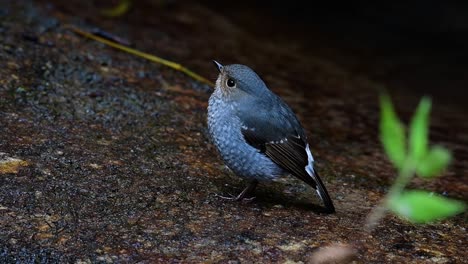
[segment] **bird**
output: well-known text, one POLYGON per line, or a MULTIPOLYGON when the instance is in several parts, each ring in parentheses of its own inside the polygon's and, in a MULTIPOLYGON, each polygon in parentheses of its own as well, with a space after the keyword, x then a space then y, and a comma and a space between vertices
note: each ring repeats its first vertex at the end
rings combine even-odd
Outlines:
POLYGON ((213 61, 219 72, 215 85, 215 88, 208 101, 207 118, 208 129, 211 140, 216 147, 226 166, 238 176, 250 181, 249 185, 237 196, 223 198, 236 201, 247 199, 255 190, 260 181, 270 181, 288 174, 293 175, 315 189, 323 204, 327 213, 335 213, 335 208, 326 188, 314 166, 314 158, 311 152, 304 129, 294 112, 280 97, 271 91, 257 73, 246 65, 238 64, 223 65, 213 59, 213 61))

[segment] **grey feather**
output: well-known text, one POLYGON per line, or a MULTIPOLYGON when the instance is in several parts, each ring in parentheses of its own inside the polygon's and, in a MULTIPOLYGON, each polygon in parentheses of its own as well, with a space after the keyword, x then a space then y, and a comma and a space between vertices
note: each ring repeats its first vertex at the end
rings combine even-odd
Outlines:
POLYGON ((279 97, 269 90, 267 86, 256 73, 247 66, 235 64, 222 67, 216 83, 216 88, 209 101, 208 114, 208 127, 213 140, 225 162, 238 176, 253 179, 273 179, 287 172, 302 180, 317 190, 329 212, 335 212, 333 204, 324 185, 313 167, 313 159, 309 149, 305 133, 297 117, 288 105, 279 97), (232 87, 227 84, 236 83, 232 87))

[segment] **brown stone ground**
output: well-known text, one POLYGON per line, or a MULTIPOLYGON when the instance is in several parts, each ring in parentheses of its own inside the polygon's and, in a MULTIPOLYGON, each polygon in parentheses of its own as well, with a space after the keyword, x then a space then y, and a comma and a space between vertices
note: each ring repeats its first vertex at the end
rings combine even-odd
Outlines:
MULTIPOLYGON (((253 262, 308 263, 316 249, 336 243, 352 244, 357 250, 356 263, 466 263, 466 213, 436 224, 416 226, 388 215, 371 235, 363 231, 366 216, 388 189, 396 173, 383 154, 378 138, 378 88, 393 85, 391 73, 376 81, 369 78, 367 69, 376 67, 365 62, 355 63, 358 58, 342 56, 334 42, 311 30, 317 41, 312 46, 293 37, 296 33, 256 34, 262 20, 250 30, 244 25, 207 7, 179 1, 140 2, 127 14, 118 18, 105 18, 98 14, 105 4, 91 1, 2 1, 0 12, 0 160, 18 159, 18 167, 0 167, 0 263, 115 262, 119 263, 190 262, 222 263, 253 262), (259 186, 255 202, 247 203, 231 203, 217 198, 214 194, 236 193, 246 184, 226 170, 206 134, 206 106, 211 90, 181 73, 116 50, 79 36, 65 29, 67 23, 89 30, 97 27, 129 40, 134 47, 181 63, 214 80, 216 73, 210 59, 216 59, 223 63, 243 63, 251 66, 294 108, 308 132, 322 176, 337 207, 337 214, 323 216, 317 208, 318 201, 310 188, 291 178, 259 186), (362 65, 362 70, 342 65, 362 65)), ((415 180, 411 187, 426 189, 467 201, 468 148, 467 107, 435 97, 431 129, 431 141, 443 145, 454 151, 455 161, 443 176, 432 182, 415 180)), ((407 121, 421 94, 404 89, 405 82, 401 82, 401 87, 391 91, 401 115, 407 121)), ((393 64, 387 57, 382 63, 374 62, 377 66, 393 64)))

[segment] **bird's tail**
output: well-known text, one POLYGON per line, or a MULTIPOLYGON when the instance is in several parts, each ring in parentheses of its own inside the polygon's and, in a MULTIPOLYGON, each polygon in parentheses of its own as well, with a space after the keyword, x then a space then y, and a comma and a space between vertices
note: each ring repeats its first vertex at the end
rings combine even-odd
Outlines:
POLYGON ((306 167, 306 171, 315 182, 316 184, 316 190, 324 205, 327 211, 327 213, 335 213, 335 208, 325 186, 321 180, 316 170, 310 165, 306 167))

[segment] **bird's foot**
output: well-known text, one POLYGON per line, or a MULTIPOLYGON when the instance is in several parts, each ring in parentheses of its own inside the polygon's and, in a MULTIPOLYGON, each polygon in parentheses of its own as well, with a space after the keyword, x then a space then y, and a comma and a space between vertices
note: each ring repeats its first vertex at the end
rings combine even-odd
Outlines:
POLYGON ((252 180, 248 186, 238 195, 236 196, 229 194, 229 196, 227 197, 216 194, 216 196, 226 200, 235 201, 243 201, 250 202, 254 200, 256 198, 254 197, 246 197, 253 193, 258 183, 258 181, 256 180, 252 180))
POLYGON ((248 198, 243 195, 243 193, 240 194, 236 196, 231 194, 227 194, 230 196, 225 196, 217 194, 215 194, 215 196, 221 198, 225 200, 232 201, 245 202, 249 202, 253 201, 256 197, 248 197, 248 198))

